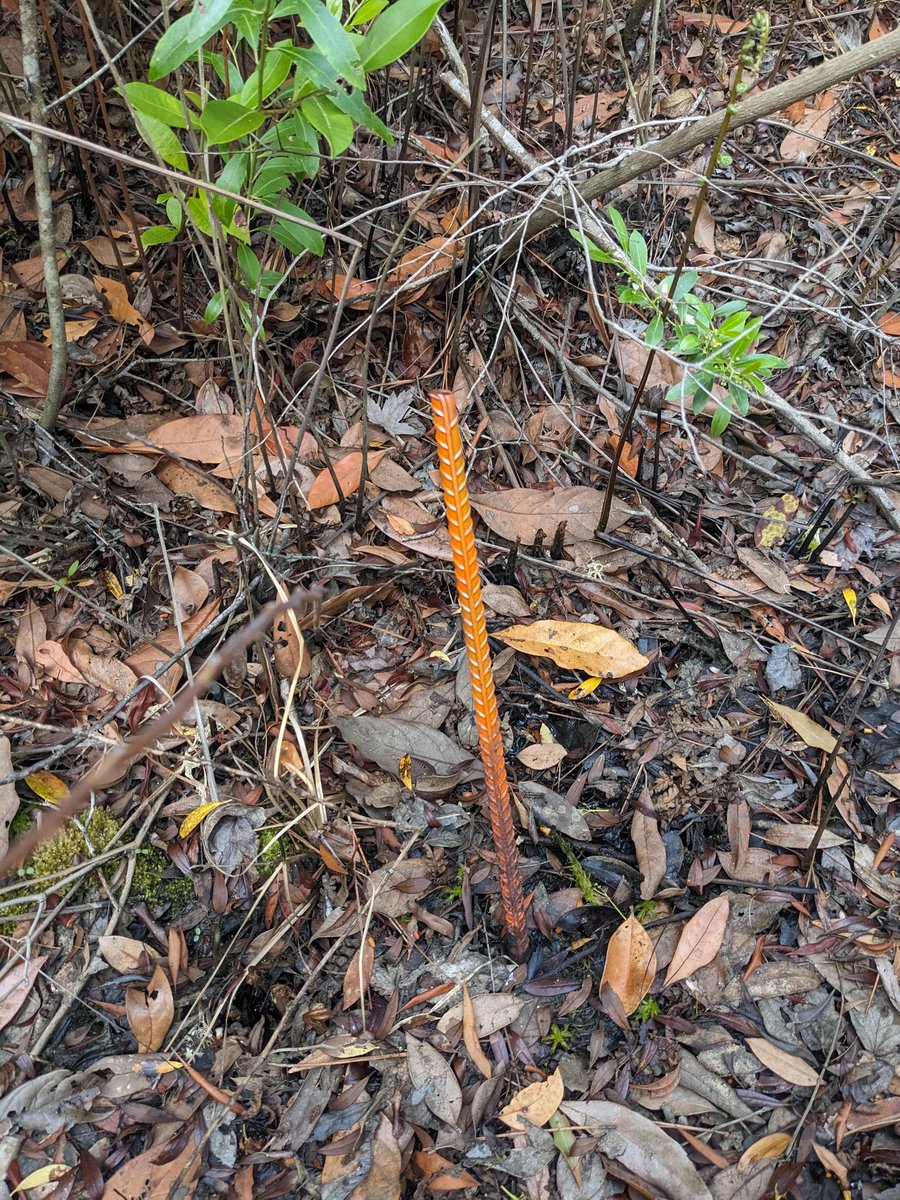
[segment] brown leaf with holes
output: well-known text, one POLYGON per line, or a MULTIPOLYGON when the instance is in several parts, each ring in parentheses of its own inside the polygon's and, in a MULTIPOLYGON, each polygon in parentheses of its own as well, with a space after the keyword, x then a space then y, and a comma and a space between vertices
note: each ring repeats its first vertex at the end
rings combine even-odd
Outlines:
POLYGON ((157 966, 146 988, 127 988, 125 995, 125 1010, 129 1025, 137 1040, 139 1053, 154 1052, 162 1046, 174 1016, 174 1001, 169 981, 161 966, 157 966))

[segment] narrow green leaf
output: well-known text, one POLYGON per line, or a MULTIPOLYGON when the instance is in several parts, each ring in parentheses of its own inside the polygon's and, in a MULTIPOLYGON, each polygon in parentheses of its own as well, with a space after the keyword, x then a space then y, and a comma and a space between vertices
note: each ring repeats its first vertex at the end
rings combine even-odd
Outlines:
POLYGON ((154 148, 159 156, 164 162, 180 171, 188 172, 189 168, 187 156, 179 139, 170 127, 150 116, 139 114, 137 122, 138 131, 147 143, 154 148))
POLYGON ((284 212, 309 222, 307 226, 280 219, 275 220, 272 227, 272 236, 293 254, 308 252, 321 256, 324 252, 324 239, 318 229, 310 226, 314 225, 309 214, 288 200, 282 200, 277 206, 284 212))
POLYGON ((629 248, 629 236, 627 226, 621 214, 611 205, 608 210, 610 218, 618 237, 622 250, 628 253, 629 248))
POLYGON ((147 77, 152 82, 161 78, 176 69, 201 48, 205 42, 222 29, 228 22, 233 0, 195 0, 193 11, 173 22, 157 43, 152 53, 147 77))
POLYGON ((237 260, 245 281, 250 290, 255 291, 258 285, 260 276, 260 264, 256 255, 250 247, 245 245, 238 245, 237 250, 237 260))
POLYGON ((352 119, 341 112, 331 100, 325 97, 314 95, 302 101, 301 108, 304 116, 314 128, 327 139, 332 157, 337 157, 351 144, 354 133, 354 124, 352 119))
POLYGON ((328 8, 318 0, 284 0, 276 6, 272 20, 284 16, 296 14, 311 37, 315 47, 344 79, 353 86, 364 87, 364 77, 360 66, 356 43, 328 8))
POLYGON ((661 315, 657 315, 652 319, 647 328, 644 339, 646 344, 652 348, 658 346, 662 340, 663 332, 663 321, 661 315))
POLYGON ((629 237, 628 252, 637 272, 641 278, 646 277, 647 273, 649 258, 647 244, 639 231, 633 230, 629 237))
POLYGON ((373 21, 365 38, 360 56, 363 68, 368 73, 394 62, 421 40, 441 6, 443 0, 396 0, 373 21))
POLYGON ((347 28, 354 28, 375 18, 386 8, 388 0, 363 0, 363 2, 350 18, 347 23, 347 28))
POLYGON ((213 232, 207 193, 201 192, 196 196, 189 198, 186 202, 186 206, 191 219, 196 228, 206 236, 211 236, 213 232))
POLYGON ((225 300, 225 296, 224 292, 220 290, 213 295, 207 305, 203 315, 203 319, 207 324, 211 324, 216 321, 223 311, 225 300))
POLYGON ((710 427, 710 432, 712 436, 719 437, 729 425, 731 418, 731 411, 725 406, 720 404, 713 415, 710 427))
POLYGON ((394 138, 389 129, 364 101, 362 93, 356 89, 349 94, 340 89, 329 92, 329 98, 334 105, 359 125, 370 130, 389 144, 394 144, 394 138))
MULTIPOLYGON (((219 186, 234 193, 241 194, 245 184, 248 165, 249 152, 241 150, 234 153, 229 159, 220 173, 217 182, 219 186)), ((212 205, 215 215, 224 226, 230 224, 238 207, 237 202, 217 194, 212 196, 212 205)))
POLYGON ((239 103, 248 108, 254 108, 260 101, 266 99, 282 85, 290 72, 293 60, 286 54, 274 48, 268 52, 264 63, 261 96, 260 92, 259 69, 255 70, 248 78, 238 96, 239 103))
MULTIPOLYGON (((672 301, 676 303, 685 297, 688 293, 692 291, 699 278, 698 272, 689 270, 682 273, 671 297, 672 301)), ((671 280, 675 277, 670 277, 668 282, 671 287, 671 280)))
POLYGON ((163 90, 140 82, 131 82, 116 91, 124 91, 130 103, 138 113, 152 118, 172 128, 185 129, 189 126, 181 102, 177 97, 163 90))
POLYGON ((213 99, 208 101, 203 111, 197 119, 197 123, 205 134, 209 145, 220 145, 234 141, 255 131, 265 122, 265 114, 257 110, 247 108, 233 100, 221 100, 213 99))

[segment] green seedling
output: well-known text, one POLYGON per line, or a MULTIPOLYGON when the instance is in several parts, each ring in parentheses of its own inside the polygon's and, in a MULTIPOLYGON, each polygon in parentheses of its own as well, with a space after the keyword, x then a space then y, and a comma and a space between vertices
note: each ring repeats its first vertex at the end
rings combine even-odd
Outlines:
POLYGON ((567 1025, 560 1026, 555 1023, 551 1024, 547 1035, 542 1038, 542 1042, 549 1047, 552 1052, 565 1052, 569 1050, 572 1042, 573 1034, 571 1028, 567 1025))

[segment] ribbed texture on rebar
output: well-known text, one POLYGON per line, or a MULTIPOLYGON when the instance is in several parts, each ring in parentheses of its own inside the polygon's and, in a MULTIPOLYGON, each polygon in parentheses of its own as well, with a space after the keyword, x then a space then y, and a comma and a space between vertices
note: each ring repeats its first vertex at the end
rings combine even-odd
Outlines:
POLYGON ((489 649, 472 519, 465 474, 465 464, 454 395, 448 391, 430 391, 436 438, 463 630, 470 671, 475 715, 485 779, 485 801, 496 851, 502 907, 512 953, 519 960, 528 954, 524 897, 518 866, 515 831, 489 649))

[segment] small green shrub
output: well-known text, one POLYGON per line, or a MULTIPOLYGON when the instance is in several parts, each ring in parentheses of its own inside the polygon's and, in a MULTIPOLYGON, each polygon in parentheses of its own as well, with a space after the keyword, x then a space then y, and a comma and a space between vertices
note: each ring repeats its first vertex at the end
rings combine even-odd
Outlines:
POLYGON ((683 378, 668 390, 665 402, 677 404, 690 403, 695 416, 703 412, 711 401, 716 404, 709 432, 718 437, 727 427, 735 409, 746 417, 750 404, 750 394, 763 394, 765 380, 788 364, 778 356, 753 352, 763 320, 752 316, 744 299, 731 300, 717 307, 699 297, 694 291, 699 277, 695 270, 683 271, 676 283, 674 274, 665 277, 657 288, 650 287, 649 255, 646 241, 638 230, 629 231, 621 214, 611 206, 608 212, 622 250, 622 258, 603 250, 576 228, 569 231, 592 261, 613 265, 627 280, 616 288, 620 302, 634 305, 651 314, 643 339, 648 348, 661 347, 687 363, 683 378), (713 388, 719 383, 725 390, 724 397, 713 396, 713 388))

